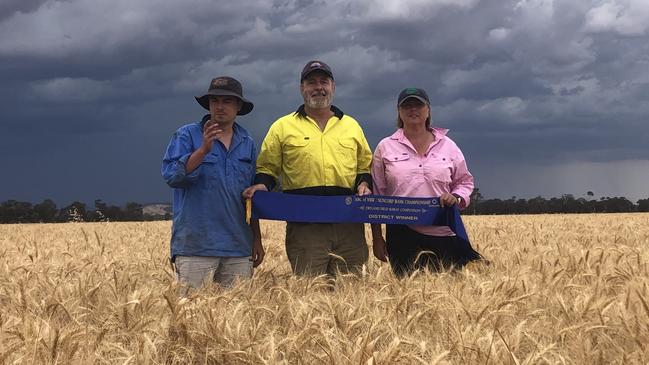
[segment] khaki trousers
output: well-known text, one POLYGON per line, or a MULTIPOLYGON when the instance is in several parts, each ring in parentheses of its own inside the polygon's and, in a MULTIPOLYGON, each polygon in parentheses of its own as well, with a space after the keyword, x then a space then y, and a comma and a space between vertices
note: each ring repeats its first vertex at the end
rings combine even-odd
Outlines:
POLYGON ((358 223, 344 223, 340 224, 320 223, 302 223, 288 222, 286 228, 286 252, 294 273, 300 275, 319 275, 326 274, 334 276, 337 272, 344 273, 360 273, 368 258, 368 249, 365 238, 364 224, 358 223))

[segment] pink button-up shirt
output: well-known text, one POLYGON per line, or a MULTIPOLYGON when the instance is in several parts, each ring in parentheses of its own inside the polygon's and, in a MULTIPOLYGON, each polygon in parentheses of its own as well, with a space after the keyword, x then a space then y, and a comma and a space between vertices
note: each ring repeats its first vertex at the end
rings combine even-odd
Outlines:
MULTIPOLYGON (((401 127, 392 135, 383 139, 377 146, 374 153, 372 166, 373 192, 380 195, 411 197, 438 197, 444 193, 457 194, 462 197, 461 210, 468 206, 474 186, 473 177, 468 170, 463 154, 454 142, 446 135, 449 129, 435 128, 428 129, 436 138, 423 155, 419 155, 411 143, 405 136, 401 127)), ((448 226, 428 226, 410 225, 409 227, 423 234, 438 236, 447 236, 454 235, 448 226)))

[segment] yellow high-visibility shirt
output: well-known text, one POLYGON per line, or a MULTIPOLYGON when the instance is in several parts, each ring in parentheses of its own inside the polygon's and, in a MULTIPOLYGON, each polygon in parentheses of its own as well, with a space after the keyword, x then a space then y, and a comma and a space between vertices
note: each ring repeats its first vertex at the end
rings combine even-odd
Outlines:
POLYGON ((282 117, 273 123, 263 141, 257 161, 257 174, 271 175, 275 180, 280 179, 283 190, 290 190, 314 187, 337 187, 353 190, 357 175, 370 173, 372 154, 361 127, 355 119, 342 113, 338 108, 331 107, 335 114, 328 121, 323 132, 314 120, 308 116, 303 117, 298 114, 302 107, 298 111, 282 117))

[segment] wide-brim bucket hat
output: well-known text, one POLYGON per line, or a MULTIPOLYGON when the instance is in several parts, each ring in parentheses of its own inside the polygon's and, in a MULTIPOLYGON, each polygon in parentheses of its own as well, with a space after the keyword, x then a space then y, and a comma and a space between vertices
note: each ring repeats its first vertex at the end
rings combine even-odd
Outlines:
POLYGON ((254 104, 243 96, 242 86, 240 82, 232 77, 224 76, 213 78, 208 89, 207 93, 201 96, 196 96, 195 98, 202 107, 209 110, 209 96, 232 96, 237 98, 242 101, 242 106, 237 115, 245 115, 251 112, 254 107, 254 104))

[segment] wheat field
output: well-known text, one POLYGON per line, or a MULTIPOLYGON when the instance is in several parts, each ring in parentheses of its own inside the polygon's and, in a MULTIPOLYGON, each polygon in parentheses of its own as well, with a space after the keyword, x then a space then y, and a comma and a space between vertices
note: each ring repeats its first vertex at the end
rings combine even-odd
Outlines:
POLYGON ((458 273, 422 273, 397 281, 386 266, 371 258, 362 278, 341 277, 332 288, 325 279, 292 277, 283 249, 284 223, 262 221, 262 234, 268 256, 251 281, 243 281, 229 291, 211 286, 186 299, 181 299, 167 258, 170 222, 134 223, 91 223, 0 225, 0 364, 423 364, 536 364, 540 363, 595 364, 649 363, 649 214, 466 216, 465 223, 475 248, 492 261, 492 265, 472 264, 458 273))

